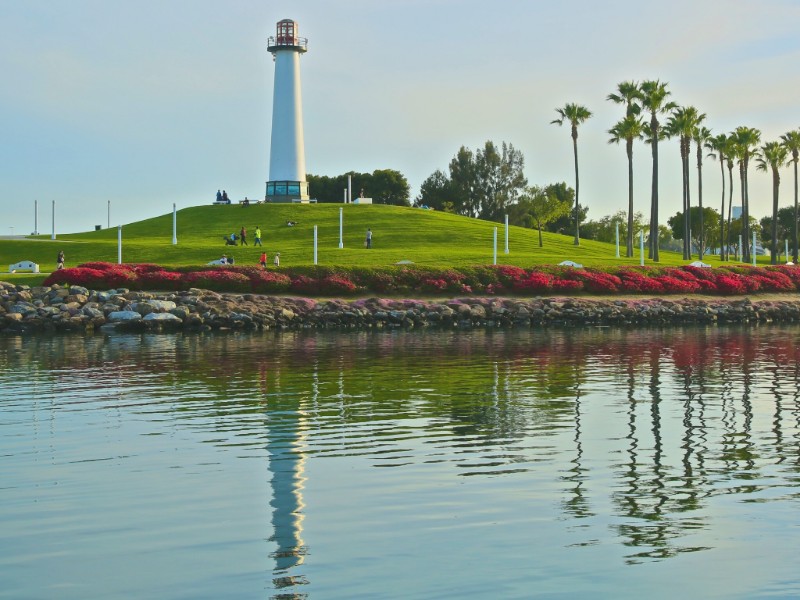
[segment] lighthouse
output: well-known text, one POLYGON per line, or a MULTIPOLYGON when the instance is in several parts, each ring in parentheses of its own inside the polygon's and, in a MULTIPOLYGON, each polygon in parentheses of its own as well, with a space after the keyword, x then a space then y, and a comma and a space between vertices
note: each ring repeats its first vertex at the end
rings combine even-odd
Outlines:
POLYGON ((307 51, 307 39, 298 36, 298 24, 289 18, 277 22, 276 36, 268 38, 268 51, 273 54, 275 64, 269 178, 266 187, 266 200, 272 202, 290 202, 294 200, 309 200, 308 183, 306 179, 299 56, 307 51))

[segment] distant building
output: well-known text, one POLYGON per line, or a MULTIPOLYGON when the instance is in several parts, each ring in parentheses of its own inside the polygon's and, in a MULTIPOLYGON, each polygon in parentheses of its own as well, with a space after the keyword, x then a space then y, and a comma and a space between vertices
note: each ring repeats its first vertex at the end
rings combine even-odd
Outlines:
POLYGON ((732 219, 739 219, 742 215, 743 210, 741 206, 733 206, 732 209, 732 219))

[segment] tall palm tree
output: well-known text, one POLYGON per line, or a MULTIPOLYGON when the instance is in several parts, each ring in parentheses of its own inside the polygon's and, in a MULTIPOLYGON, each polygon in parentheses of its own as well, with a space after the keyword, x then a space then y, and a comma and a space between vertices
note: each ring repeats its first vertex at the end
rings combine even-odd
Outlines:
POLYGON ((641 112, 641 108, 638 102, 641 98, 641 91, 638 82, 630 81, 623 81, 617 85, 617 92, 608 95, 606 99, 617 104, 624 104, 626 108, 626 116, 637 115, 641 112))
POLYGON ((751 260, 749 237, 750 235, 749 212, 748 170, 750 158, 760 142, 761 132, 757 129, 744 126, 739 126, 733 133, 739 161, 739 165, 741 184, 742 210, 742 227, 743 239, 742 258, 746 263, 751 260))
POLYGON ((705 253, 705 237, 704 233, 702 185, 702 163, 703 153, 706 143, 711 137, 711 132, 708 128, 701 125, 702 121, 706 118, 704 113, 698 121, 698 124, 693 133, 693 138, 696 145, 696 153, 698 176, 698 203, 700 215, 699 220, 699 238, 700 242, 699 253, 699 259, 703 260, 705 253))
POLYGON ((559 118, 552 121, 551 124, 563 125, 565 122, 569 122, 571 126, 571 135, 573 142, 575 174, 575 234, 574 245, 580 245, 579 230, 579 221, 580 217, 579 212, 579 179, 578 156, 577 144, 578 134, 578 125, 589 119, 593 114, 584 106, 572 103, 567 103, 564 107, 555 109, 559 116, 559 118))
POLYGON ((800 216, 798 213, 798 158, 800 154, 800 130, 787 132, 787 133, 781 136, 783 144, 791 155, 791 161, 794 165, 794 212, 792 236, 793 236, 793 256, 792 260, 796 265, 798 262, 798 220, 800 216))
POLYGON ((725 176, 725 163, 727 158, 728 148, 730 144, 728 136, 724 134, 719 134, 716 136, 712 137, 705 142, 705 147, 711 151, 709 156, 717 159, 720 165, 722 186, 720 218, 720 235, 719 239, 720 251, 720 261, 726 260, 725 212, 725 195, 726 191, 725 176))
POLYGON ((670 116, 665 127, 665 131, 668 137, 675 137, 679 138, 679 144, 682 168, 682 188, 683 210, 683 257, 685 261, 691 258, 690 208, 689 161, 691 143, 695 129, 705 115, 700 115, 694 106, 677 107, 670 116))
POLYGON ((628 212, 626 250, 626 257, 633 257, 634 214, 633 191, 633 143, 634 139, 642 139, 646 123, 634 113, 629 113, 628 115, 616 123, 608 132, 611 136, 608 143, 620 143, 623 139, 626 144, 626 152, 628 160, 628 212))
POLYGON ((672 93, 667 90, 667 83, 656 80, 649 80, 641 83, 640 87, 642 109, 650 113, 649 134, 652 156, 651 216, 650 220, 649 251, 650 258, 655 262, 659 262, 658 235, 658 145, 661 127, 658 116, 672 110, 676 105, 672 102, 668 102, 667 98, 672 93))
POLYGON ((771 170, 773 185, 773 204, 771 240, 771 264, 777 264, 778 248, 778 211, 780 178, 779 169, 787 163, 788 151, 785 145, 779 142, 773 141, 764 144, 756 156, 757 169, 766 172, 771 170))

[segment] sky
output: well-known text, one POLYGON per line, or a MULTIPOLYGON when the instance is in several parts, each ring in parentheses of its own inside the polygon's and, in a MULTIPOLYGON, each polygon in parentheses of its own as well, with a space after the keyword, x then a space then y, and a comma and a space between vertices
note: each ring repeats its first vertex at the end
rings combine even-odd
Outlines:
MULTIPOLYGON (((624 112, 606 99, 620 81, 658 79, 667 82, 674 102, 698 107, 715 135, 744 125, 761 129, 763 142, 800 127, 800 3, 796 0, 675 0, 671 2, 564 0, 557 2, 534 0, 160 0, 49 0, 45 2, 0 1, 0 74, 0 235, 31 233, 36 225, 42 234, 52 231, 52 201, 56 201, 56 232, 65 233, 119 225, 214 201, 217 189, 225 189, 233 199, 263 197, 268 174, 274 65, 265 43, 280 19, 293 18, 309 44, 301 68, 307 171, 320 176, 392 168, 406 175, 415 198, 423 181, 437 169, 444 170, 461 145, 475 150, 488 141, 509 143, 524 155, 528 183, 542 185, 562 181, 575 186, 570 128, 552 125, 556 108, 570 102, 584 104, 594 115, 579 128, 580 201, 589 207, 589 219, 597 219, 627 207, 627 164, 623 145, 608 144, 608 131, 624 112)), ((677 140, 660 144, 661 223, 680 210, 680 162, 677 140)), ((649 213, 651 167, 649 146, 634 146, 635 209, 649 213)), ((751 215, 771 214, 771 177, 752 168, 750 179, 751 215)), ((704 204, 720 209, 721 175, 717 162, 707 158, 703 174, 704 204)), ((782 170, 781 206, 793 202, 792 170, 782 170)), ((696 174, 692 171, 692 201, 696 202, 696 174)))

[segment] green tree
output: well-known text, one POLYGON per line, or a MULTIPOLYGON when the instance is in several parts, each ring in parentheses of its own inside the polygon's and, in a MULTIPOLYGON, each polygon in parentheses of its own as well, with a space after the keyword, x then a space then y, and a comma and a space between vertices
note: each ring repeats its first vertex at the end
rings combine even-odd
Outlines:
POLYGON ((415 201, 415 206, 422 206, 446 212, 453 212, 454 208, 454 194, 450 180, 445 173, 438 169, 421 184, 419 193, 415 201))
POLYGON ((449 176, 438 170, 424 181, 416 202, 441 209, 450 209, 455 213, 477 218, 500 221, 510 205, 515 202, 528 183, 524 175, 524 156, 510 144, 503 142, 499 148, 488 140, 482 148, 474 152, 463 145, 448 165, 449 176))
POLYGON ((676 105, 672 102, 666 101, 670 93, 667 89, 667 84, 657 80, 643 81, 640 87, 642 109, 650 113, 650 127, 649 143, 651 144, 652 162, 651 210, 650 219, 650 245, 649 256, 654 262, 659 262, 659 233, 658 213, 659 209, 658 186, 658 143, 660 136, 661 125, 658 119, 659 115, 670 112, 676 105))
POLYGON ((509 209, 509 221, 514 224, 537 229, 539 236, 539 247, 543 247, 542 227, 557 218, 569 214, 571 209, 571 200, 563 200, 553 193, 548 194, 546 187, 530 186, 525 192, 509 209))
POLYGON ((626 243, 626 257, 633 257, 633 236, 634 230, 633 226, 634 214, 633 189, 633 140, 642 138, 645 126, 644 121, 629 109, 629 114, 614 125, 608 132, 611 136, 608 143, 619 143, 623 140, 625 141, 628 164, 628 207, 626 243))
MULTIPOLYGON (((560 217, 550 222, 545 226, 544 230, 564 235, 569 235, 575 220, 574 215, 574 210, 571 210, 569 214, 560 217)), ((570 187, 564 182, 559 183, 550 184, 545 188, 548 195, 553 194, 563 201, 567 201, 574 207, 574 200, 575 190, 570 187)), ((580 222, 584 222, 588 214, 588 207, 580 207, 579 212, 579 218, 580 222)))
POLYGON ((382 204, 401 206, 410 206, 410 187, 408 182, 404 175, 395 170, 389 169, 374 170, 364 188, 365 196, 374 198, 372 200, 382 204))
MULTIPOLYGON (((765 216, 760 221, 760 225, 762 233, 762 240, 767 243, 789 239, 793 234, 796 224, 794 217, 794 208, 790 206, 778 209, 778 214, 777 223, 775 224, 772 216, 765 216), (778 235, 772 235, 775 230, 778 235)), ((782 253, 780 244, 778 242, 777 247, 777 256, 779 260, 782 253)))
POLYGON ((596 221, 591 220, 584 223, 583 231, 585 238, 608 243, 615 243, 617 226, 619 226, 620 235, 625 239, 629 236, 632 240, 636 234, 647 227, 647 222, 642 213, 640 212, 635 213, 632 226, 629 230, 628 215, 626 211, 622 210, 611 215, 607 215, 596 221))
POLYGON ((564 107, 555 109, 560 117, 550 122, 560 126, 567 122, 571 125, 571 135, 573 142, 574 163, 575 171, 575 209, 574 213, 575 221, 575 232, 574 245, 580 245, 579 228, 580 224, 579 181, 578 152, 577 148, 578 132, 578 126, 591 117, 592 113, 584 106, 572 103, 567 103, 564 107))
POLYGON ((410 187, 405 177, 398 171, 390 169, 382 169, 369 173, 360 173, 352 171, 341 175, 331 177, 308 174, 307 179, 312 196, 320 203, 338 203, 343 201, 344 191, 348 186, 348 175, 351 179, 352 188, 356 196, 364 189, 365 195, 378 203, 406 206, 410 205, 410 187))
POLYGON ((772 176, 773 190, 773 204, 771 230, 771 264, 777 264, 777 260, 778 252, 777 248, 778 236, 778 211, 780 179, 779 169, 787 164, 788 152, 786 146, 776 141, 764 143, 756 157, 757 170, 767 172, 771 172, 772 176))
POLYGON ((748 179, 748 170, 750 158, 760 142, 761 132, 754 128, 739 126, 732 134, 735 141, 736 153, 739 160, 739 166, 741 185, 743 229, 742 234, 745 241, 742 250, 742 259, 746 262, 750 262, 751 258, 750 247, 750 221, 748 179))
POLYGON ((716 210, 707 207, 702 209, 699 206, 695 207, 690 207, 688 220, 682 212, 677 213, 667 221, 674 238, 679 240, 683 240, 687 230, 685 224, 687 220, 689 222, 688 232, 690 237, 689 242, 689 246, 701 247, 707 247, 713 245, 713 241, 717 234, 717 230, 716 223, 718 222, 719 214, 716 210), (702 233, 705 239, 701 239, 700 221, 702 217, 710 226, 713 222, 714 226, 705 227, 702 233), (701 212, 704 213, 701 218, 701 212))
POLYGON ((781 136, 783 143, 787 150, 791 155, 791 162, 793 163, 794 177, 794 214, 793 225, 791 233, 793 242, 792 247, 792 260, 796 265, 798 261, 798 219, 800 219, 800 214, 798 214, 798 158, 800 154, 800 130, 793 130, 781 136))

